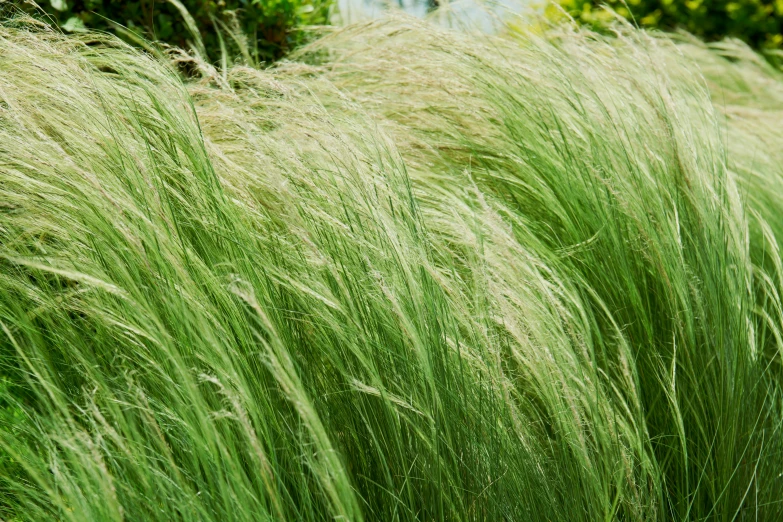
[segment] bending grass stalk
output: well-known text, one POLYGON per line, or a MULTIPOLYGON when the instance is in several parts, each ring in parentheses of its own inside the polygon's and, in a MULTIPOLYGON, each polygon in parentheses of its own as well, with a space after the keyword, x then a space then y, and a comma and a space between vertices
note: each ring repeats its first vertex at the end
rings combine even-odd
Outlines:
POLYGON ((601 520, 775 519, 783 485, 777 464, 781 449, 781 291, 779 197, 761 188, 781 185, 777 121, 783 96, 781 76, 736 42, 713 46, 620 28, 616 39, 560 27, 538 35, 516 31, 494 37, 460 34, 407 18, 394 17, 343 29, 312 44, 275 68, 223 67, 220 75, 183 85, 168 65, 103 35, 64 37, 17 19, 0 29, 0 515, 7 520, 601 520))

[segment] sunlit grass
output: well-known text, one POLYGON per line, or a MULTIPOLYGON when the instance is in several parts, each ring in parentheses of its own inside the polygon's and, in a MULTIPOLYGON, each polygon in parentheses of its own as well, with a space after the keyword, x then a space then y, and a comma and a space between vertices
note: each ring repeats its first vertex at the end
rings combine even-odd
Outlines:
POLYGON ((202 68, 204 79, 183 84, 170 67, 111 39, 84 35, 66 38, 17 20, 0 29, 0 514, 7 520, 682 520, 775 520, 780 507, 783 272, 779 252, 783 203, 783 84, 778 73, 737 43, 717 49, 624 29, 613 39, 563 28, 536 35, 518 31, 493 38, 452 32, 409 18, 391 18, 339 30, 271 70, 202 68))

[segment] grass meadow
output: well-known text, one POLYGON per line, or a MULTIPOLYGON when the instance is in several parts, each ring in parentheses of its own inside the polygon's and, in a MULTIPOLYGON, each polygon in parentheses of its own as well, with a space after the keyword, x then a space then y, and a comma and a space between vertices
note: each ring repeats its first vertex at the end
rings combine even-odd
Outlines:
POLYGON ((667 520, 776 521, 783 510, 783 90, 782 74, 738 41, 706 45, 685 35, 663 36, 620 25, 611 38, 568 26, 512 28, 493 36, 456 31, 398 15, 334 30, 266 70, 228 61, 217 67, 182 52, 155 57, 103 34, 63 35, 38 22, 17 17, 0 25, 0 520, 14 521, 663 521, 667 520), (178 65, 199 73, 183 81, 178 65))

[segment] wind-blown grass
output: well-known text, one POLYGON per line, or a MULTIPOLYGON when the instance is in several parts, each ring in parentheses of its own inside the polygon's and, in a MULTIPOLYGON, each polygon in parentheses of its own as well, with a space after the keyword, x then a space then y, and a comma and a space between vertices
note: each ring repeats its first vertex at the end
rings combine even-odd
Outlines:
POLYGON ((783 235, 782 86, 779 75, 738 43, 716 48, 625 29, 612 39, 566 29, 478 38, 406 18, 393 18, 339 30, 268 71, 236 66, 183 85, 170 67, 105 36, 64 37, 21 21, 0 28, 0 353, 2 380, 0 435, 0 517, 10 520, 776 520, 781 500, 783 271, 778 243, 783 235))

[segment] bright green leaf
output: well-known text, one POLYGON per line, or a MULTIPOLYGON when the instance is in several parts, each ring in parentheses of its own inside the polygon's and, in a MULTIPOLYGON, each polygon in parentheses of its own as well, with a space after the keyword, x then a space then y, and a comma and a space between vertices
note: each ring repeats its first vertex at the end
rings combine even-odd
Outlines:
POLYGON ((62 12, 67 10, 68 8, 66 0, 50 0, 50 3, 53 9, 57 10, 62 12))
POLYGON ((87 30, 82 20, 78 17, 72 16, 61 26, 64 31, 71 32, 86 32, 87 30))

